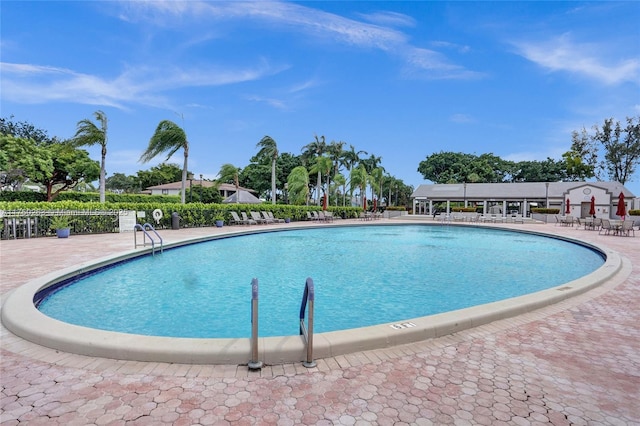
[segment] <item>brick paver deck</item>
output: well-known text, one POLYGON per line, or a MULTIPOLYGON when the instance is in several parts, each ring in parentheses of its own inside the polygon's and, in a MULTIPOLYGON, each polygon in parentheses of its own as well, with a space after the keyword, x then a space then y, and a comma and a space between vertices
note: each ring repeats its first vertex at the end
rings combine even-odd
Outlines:
MULTIPOLYGON (((317 360, 317 368, 307 369, 298 364, 274 365, 252 373, 246 366, 187 365, 109 360, 63 353, 26 342, 1 327, 0 376, 1 387, 0 416, 1 425, 27 424, 32 425, 155 425, 296 424, 385 425, 496 424, 525 425, 640 425, 640 237, 604 236, 592 231, 535 224, 494 225, 539 230, 582 239, 620 252, 632 267, 631 275, 621 282, 610 282, 580 296, 509 320, 503 320, 452 335, 409 345, 317 360)), ((66 240, 43 238, 0 242, 1 294, 3 298, 14 288, 47 272, 133 248, 132 234, 73 236, 66 240)), ((171 241, 220 231, 212 228, 161 232, 164 239, 171 241)))

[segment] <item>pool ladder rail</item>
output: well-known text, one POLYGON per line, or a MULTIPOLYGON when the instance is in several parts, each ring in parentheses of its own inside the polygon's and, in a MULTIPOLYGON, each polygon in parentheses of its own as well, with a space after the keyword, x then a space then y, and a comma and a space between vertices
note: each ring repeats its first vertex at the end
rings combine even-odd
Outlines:
POLYGON ((156 241, 152 235, 148 231, 153 232, 157 238, 159 242, 160 248, 160 252, 163 253, 163 241, 161 237, 150 223, 145 223, 144 225, 136 224, 134 227, 134 248, 138 248, 137 239, 137 231, 139 230, 143 232, 143 241, 142 246, 144 247, 150 244, 152 248, 152 255, 155 255, 155 248, 156 241), (149 244, 147 241, 147 236, 149 239, 149 244))
POLYGON ((306 280, 300 311, 300 334, 304 337, 306 345, 306 359, 303 363, 303 367, 311 368, 316 367, 316 363, 313 359, 313 334, 314 312, 314 302, 315 296, 313 279, 309 277, 306 280), (308 307, 308 311, 307 318, 308 326, 305 326, 305 311, 307 311, 307 305, 308 307))
MULTIPOLYGON (((303 362, 303 366, 309 368, 316 367, 316 363, 313 359, 313 326, 314 294, 314 286, 312 278, 307 278, 300 310, 300 334, 304 338, 306 346, 306 358, 303 362), (308 305, 308 328, 305 324, 305 314, 307 310, 308 305)), ((258 370, 262 368, 263 362, 258 360, 258 278, 253 278, 251 283, 252 287, 251 318, 252 327, 251 328, 251 359, 247 365, 250 370, 258 370)))

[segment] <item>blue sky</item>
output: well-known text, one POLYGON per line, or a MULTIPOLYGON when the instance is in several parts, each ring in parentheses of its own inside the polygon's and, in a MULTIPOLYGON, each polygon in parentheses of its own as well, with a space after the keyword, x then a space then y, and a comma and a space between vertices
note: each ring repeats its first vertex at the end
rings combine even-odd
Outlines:
MULTIPOLYGON (((425 182, 417 170, 419 162, 436 152, 491 153, 513 161, 557 159, 571 146, 571 131, 603 124, 605 117, 620 120, 640 114, 640 2, 367 2, 235 2, 1 1, 1 116, 29 122, 61 138, 72 138, 78 122, 100 109, 109 116, 107 172, 132 174, 163 161, 164 157, 145 165, 137 162, 160 120, 169 119, 184 127, 191 145, 189 170, 213 179, 224 162, 244 167, 257 151, 256 144, 266 134, 275 139, 281 152, 299 153, 318 134, 379 156, 387 172, 415 186, 425 182)), ((640 172, 626 186, 640 196, 640 172)), ((181 151, 169 161, 182 164, 181 151)), ((93 158, 99 160, 98 149, 90 149, 93 158)))

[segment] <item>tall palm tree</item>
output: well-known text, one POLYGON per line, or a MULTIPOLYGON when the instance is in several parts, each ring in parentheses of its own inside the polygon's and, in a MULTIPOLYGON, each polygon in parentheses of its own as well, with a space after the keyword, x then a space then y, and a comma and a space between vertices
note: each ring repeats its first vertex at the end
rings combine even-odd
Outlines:
POLYGON ((272 204, 276 204, 276 163, 278 156, 278 150, 277 143, 269 136, 264 136, 256 146, 260 148, 260 150, 257 155, 259 157, 263 156, 271 158, 271 166, 272 200, 272 204))
POLYGON ((239 180, 240 168, 236 167, 229 163, 226 163, 222 165, 218 175, 218 182, 226 182, 231 181, 234 183, 236 190, 236 204, 239 204, 240 194, 239 184, 239 180))
MULTIPOLYGON (((330 158, 325 156, 318 156, 314 164, 311 168, 311 173, 318 172, 318 182, 322 183, 321 182, 321 178, 323 173, 327 176, 327 192, 329 187, 330 181, 329 175, 332 168, 333 168, 333 164, 330 158)), ((319 189, 318 189, 318 205, 322 204, 321 203, 320 194, 319 189)), ((318 188, 321 186, 318 184, 318 188)))
MULTIPOLYGON (((345 206, 346 202, 346 187, 347 181, 343 174, 337 173, 339 174, 334 175, 333 179, 334 185, 338 188, 341 186, 343 189, 343 206, 345 206)), ((336 207, 338 204, 338 197, 336 197, 336 207)))
POLYGON ((77 123, 77 130, 72 142, 75 147, 84 146, 92 146, 97 144, 101 146, 101 165, 99 181, 100 200, 101 204, 105 202, 105 184, 107 144, 107 128, 108 122, 106 114, 99 110, 93 113, 96 120, 99 124, 99 128, 95 123, 88 119, 83 119, 77 123))
MULTIPOLYGON (((323 155, 326 151, 327 147, 324 136, 320 136, 320 138, 315 134, 315 141, 312 142, 304 146, 302 156, 304 160, 310 163, 314 159, 323 155)), ((321 181, 320 170, 318 170, 318 175, 316 187, 316 190, 318 201, 320 197, 320 185, 321 181)))
MULTIPOLYGON (((353 169, 361 161, 360 156, 362 154, 368 154, 367 152, 362 150, 356 151, 354 146, 350 143, 350 149, 342 152, 342 161, 347 169, 349 176, 350 176, 353 169)), ((351 200, 353 192, 353 187, 350 186, 349 196, 351 200)))
POLYGON ((377 167, 370 172, 370 182, 372 193, 372 201, 374 198, 374 188, 378 195, 379 200, 382 196, 382 181, 384 177, 384 168, 381 167, 377 167))
POLYGON ((365 192, 368 180, 369 180, 369 176, 364 166, 365 165, 360 164, 359 166, 352 169, 350 176, 351 185, 350 186, 351 194, 354 188, 359 188, 360 190, 361 196, 366 196, 365 192))
POLYGON ((184 160, 182 172, 181 193, 181 203, 185 205, 185 198, 187 174, 189 149, 189 145, 184 130, 170 120, 163 120, 158 125, 153 135, 150 140, 147 148, 140 157, 140 161, 146 163, 161 153, 169 151, 165 161, 166 161, 177 151, 182 148, 184 152, 184 160))
POLYGON ((302 166, 296 166, 291 172, 288 177, 287 181, 289 194, 292 204, 308 204, 309 188, 309 176, 306 167, 302 166))
POLYGON ((374 156, 376 155, 372 154, 368 157, 369 158, 363 159, 359 162, 364 165, 368 173, 370 173, 376 168, 377 168, 380 163, 382 159, 382 157, 374 156))

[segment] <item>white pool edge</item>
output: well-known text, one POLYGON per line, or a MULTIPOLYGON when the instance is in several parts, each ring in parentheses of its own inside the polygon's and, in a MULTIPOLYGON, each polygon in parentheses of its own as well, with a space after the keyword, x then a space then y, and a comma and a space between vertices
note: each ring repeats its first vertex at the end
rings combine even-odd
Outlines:
MULTIPOLYGON (((33 299, 37 292, 55 283, 87 271, 141 254, 149 250, 133 250, 61 270, 35 279, 11 292, 3 303, 1 314, 2 322, 7 329, 18 336, 34 343, 61 351, 89 356, 124 360, 194 364, 245 364, 251 360, 250 338, 215 339, 175 338, 137 335, 100 330, 72 325, 47 317, 34 306, 33 299)), ((400 322, 326 333, 314 334, 313 359, 320 359, 367 350, 378 349, 435 338, 526 313, 554 304, 592 289, 620 274, 628 276, 630 269, 625 268, 621 257, 614 251, 579 241, 541 232, 532 233, 574 242, 594 248, 606 256, 605 263, 595 271, 576 280, 548 289, 526 295, 445 313, 410 319, 400 322)), ((259 337, 259 360, 269 365, 304 361, 306 357, 306 349, 301 336, 259 337)), ((174 245, 190 243, 210 238, 199 238, 182 241, 174 245)))

